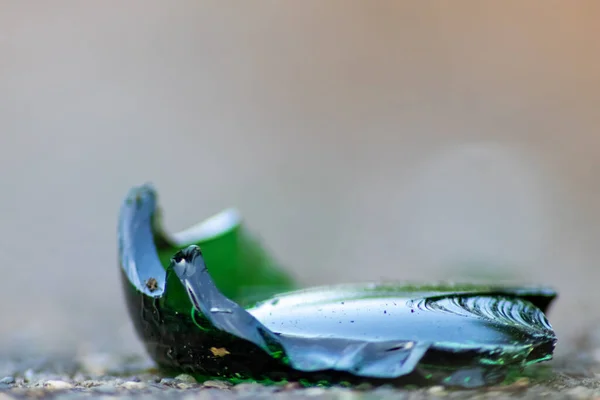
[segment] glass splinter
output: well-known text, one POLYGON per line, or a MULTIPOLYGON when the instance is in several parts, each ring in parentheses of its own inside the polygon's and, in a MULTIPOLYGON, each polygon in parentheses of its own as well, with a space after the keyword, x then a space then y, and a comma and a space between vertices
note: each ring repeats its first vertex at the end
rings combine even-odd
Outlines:
POLYGON ((557 295, 553 290, 544 288, 455 285, 350 284, 300 289, 245 228, 236 212, 228 210, 189 230, 169 237, 161 228, 156 192, 149 184, 131 190, 121 207, 118 232, 120 264, 128 309, 136 330, 151 357, 165 372, 188 372, 199 378, 219 378, 234 381, 257 380, 262 382, 296 380, 309 384, 328 384, 362 382, 473 387, 502 382, 513 370, 521 371, 527 365, 551 359, 557 339, 544 313, 557 295))

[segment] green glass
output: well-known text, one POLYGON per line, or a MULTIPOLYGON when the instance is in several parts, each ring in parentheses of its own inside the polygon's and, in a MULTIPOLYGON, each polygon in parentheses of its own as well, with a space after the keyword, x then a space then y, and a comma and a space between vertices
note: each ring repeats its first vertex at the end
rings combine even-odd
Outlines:
POLYGON ((227 210, 192 229, 169 236, 161 228, 156 193, 150 185, 131 189, 121 208, 119 223, 119 251, 123 285, 131 318, 150 355, 163 370, 174 373, 187 372, 199 378, 220 378, 234 381, 253 380, 264 382, 298 380, 307 384, 327 384, 363 382, 405 384, 441 384, 449 386, 474 387, 497 383, 528 365, 551 359, 557 339, 544 313, 557 295, 549 288, 469 285, 409 285, 397 283, 348 284, 302 289, 296 287, 293 280, 243 224, 236 211, 227 210))

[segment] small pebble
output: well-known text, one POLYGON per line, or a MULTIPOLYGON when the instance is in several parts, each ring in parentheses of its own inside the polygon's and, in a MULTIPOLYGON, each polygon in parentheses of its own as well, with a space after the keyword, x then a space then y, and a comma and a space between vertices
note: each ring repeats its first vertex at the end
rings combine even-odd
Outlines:
POLYGON ((5 384, 11 384, 15 383, 15 378, 12 376, 7 376, 1 379, 0 378, 0 383, 5 384))
POLYGON ((442 386, 433 386, 429 388, 428 391, 430 394, 439 395, 445 392, 445 388, 442 386))
POLYGON ((181 374, 177 376, 174 379, 185 383, 191 384, 195 384, 197 383, 196 379, 192 376, 188 374, 181 374))
POLYGON ((122 387, 129 390, 141 390, 147 388, 147 384, 143 382, 127 381, 119 385, 122 387))
POLYGON ((185 390, 194 387, 194 385, 188 383, 182 382, 181 383, 177 383, 176 386, 177 388, 185 390))
POLYGON ((170 386, 174 386, 176 383, 175 379, 169 378, 164 378, 160 380, 160 383, 164 385, 170 386))
POLYGON ((212 380, 208 380, 203 383, 203 386, 206 388, 229 389, 231 385, 230 383, 223 381, 212 380))
POLYGON ((65 390, 70 389, 74 387, 71 383, 65 381, 57 380, 48 380, 42 385, 46 388, 52 390, 65 390))

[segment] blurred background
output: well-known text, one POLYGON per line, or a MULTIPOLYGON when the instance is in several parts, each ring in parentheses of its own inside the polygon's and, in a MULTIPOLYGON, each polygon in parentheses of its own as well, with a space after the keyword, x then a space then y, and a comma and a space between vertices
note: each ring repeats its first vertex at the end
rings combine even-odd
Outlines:
POLYGON ((252 2, 131 0, 103 2, 0 0, 0 255, 3 284, 0 293, 0 350, 68 351, 78 349, 138 352, 142 349, 133 332, 121 294, 116 249, 116 227, 119 205, 130 187, 149 181, 158 189, 167 228, 174 233, 233 205, 240 210, 247 224, 303 284, 394 279, 417 281, 489 279, 551 285, 561 292, 549 318, 560 336, 559 352, 600 320, 599 268, 600 174, 600 1, 571 1, 435 2, 312 0, 297 2, 256 1, 252 2))

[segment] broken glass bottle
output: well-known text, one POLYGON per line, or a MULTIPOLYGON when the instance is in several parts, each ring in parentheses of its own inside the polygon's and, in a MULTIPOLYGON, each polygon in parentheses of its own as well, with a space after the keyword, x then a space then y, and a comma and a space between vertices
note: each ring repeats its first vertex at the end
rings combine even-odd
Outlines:
POLYGON ((549 288, 466 285, 405 285, 397 283, 347 284, 301 289, 246 228, 235 210, 227 210, 191 229, 169 236, 162 230, 156 192, 151 185, 144 185, 132 189, 121 206, 118 231, 120 267, 128 309, 136 330, 151 357, 166 372, 191 374, 199 379, 218 378, 234 381, 254 380, 264 382, 298 380, 307 384, 325 384, 369 382, 474 387, 502 382, 508 374, 532 364, 551 359, 557 339, 545 313, 557 294, 549 288))

